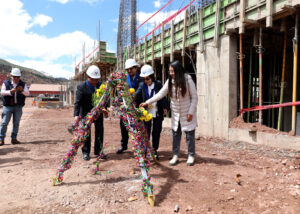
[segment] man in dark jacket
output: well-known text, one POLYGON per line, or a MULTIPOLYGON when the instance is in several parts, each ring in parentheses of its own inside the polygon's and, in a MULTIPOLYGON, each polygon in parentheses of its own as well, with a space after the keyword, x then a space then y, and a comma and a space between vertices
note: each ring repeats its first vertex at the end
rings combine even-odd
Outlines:
MULTIPOLYGON (((84 82, 78 85, 76 93, 76 98, 74 106, 74 113, 75 121, 77 121, 79 116, 84 117, 88 114, 93 107, 92 100, 92 94, 99 88, 101 84, 100 77, 100 70, 97 66, 93 65, 88 68, 87 73, 87 80, 84 82)), ((102 151, 103 145, 103 136, 104 132, 103 121, 103 114, 101 113, 100 117, 94 122, 95 128, 95 135, 94 154, 99 156, 102 151)), ((85 142, 83 148, 82 146, 83 158, 85 160, 90 160, 91 140, 91 136, 89 136, 85 142)), ((102 158, 105 159, 106 157, 102 152, 102 158)))
POLYGON ((2 122, 0 128, 0 146, 4 145, 4 140, 6 135, 7 127, 9 123, 12 115, 13 117, 13 126, 11 136, 11 144, 19 144, 21 143, 17 140, 17 136, 19 128, 19 124, 21 119, 22 113, 22 109, 25 104, 25 98, 29 95, 29 91, 26 83, 20 80, 21 75, 21 71, 17 68, 13 68, 10 75, 11 80, 6 80, 3 84, 1 90, 1 96, 3 96, 2 122))
MULTIPOLYGON (((125 68, 127 71, 128 72, 127 81, 129 85, 129 88, 133 88, 136 90, 135 95, 135 97, 136 107, 140 106, 139 105, 142 101, 141 92, 137 90, 141 81, 141 79, 138 73, 137 74, 138 66, 138 65, 134 59, 127 59, 125 63, 125 68)), ((117 151, 116 153, 118 154, 122 154, 126 149, 127 151, 128 143, 128 138, 129 140, 128 132, 125 125, 123 123, 121 118, 120 120, 120 126, 122 139, 121 140, 121 146, 117 151)))

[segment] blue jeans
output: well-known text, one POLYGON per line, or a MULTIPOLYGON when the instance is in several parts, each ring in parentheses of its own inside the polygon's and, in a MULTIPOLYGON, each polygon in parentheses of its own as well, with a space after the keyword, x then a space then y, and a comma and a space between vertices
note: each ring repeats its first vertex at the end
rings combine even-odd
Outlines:
MULTIPOLYGON (((182 134, 180 122, 179 122, 177 131, 172 130, 173 136, 173 155, 179 155, 180 150, 180 146, 181 136, 182 134)), ((188 151, 188 155, 193 156, 195 155, 195 130, 191 130, 193 131, 186 131, 186 140, 188 151)))
POLYGON ((22 107, 24 106, 3 106, 2 113, 2 122, 0 128, 0 139, 3 140, 5 138, 7 130, 7 125, 9 124, 11 117, 12 115, 13 117, 13 126, 11 136, 12 139, 17 139, 18 129, 19 131, 19 126, 22 114, 22 107))

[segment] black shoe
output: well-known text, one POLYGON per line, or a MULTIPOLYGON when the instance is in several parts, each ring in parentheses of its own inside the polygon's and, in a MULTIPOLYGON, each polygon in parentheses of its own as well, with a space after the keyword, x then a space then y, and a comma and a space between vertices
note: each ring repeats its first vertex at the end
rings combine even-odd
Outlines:
POLYGON ((156 160, 159 160, 159 157, 157 151, 154 151, 154 156, 156 160))
POLYGON ((127 148, 121 147, 117 150, 116 154, 122 154, 126 149, 127 151, 127 148))
POLYGON ((90 159, 90 158, 89 154, 85 153, 83 155, 83 159, 87 161, 91 160, 90 159))
POLYGON ((4 139, 2 140, 0 140, 0 146, 3 146, 5 142, 4 143, 4 139))
POLYGON ((11 142, 11 144, 21 144, 21 142, 16 139, 12 139, 11 142))

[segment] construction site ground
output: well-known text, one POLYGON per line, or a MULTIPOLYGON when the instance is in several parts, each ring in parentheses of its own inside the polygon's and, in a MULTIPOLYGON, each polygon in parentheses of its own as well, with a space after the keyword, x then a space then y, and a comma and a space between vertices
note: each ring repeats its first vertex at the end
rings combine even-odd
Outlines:
POLYGON ((69 149, 72 135, 67 132, 66 125, 70 125, 73 120, 73 108, 57 109, 41 109, 31 106, 31 100, 27 99, 20 127, 19 139, 23 143, 19 145, 10 145, 10 139, 11 123, 8 130, 5 146, 0 146, 0 213, 12 214, 21 213, 154 213, 173 213, 177 204, 179 208, 178 213, 293 213, 300 213, 300 161, 298 151, 280 149, 240 142, 229 142, 219 139, 213 139, 197 138, 196 143, 196 161, 194 166, 186 166, 187 151, 184 138, 182 139, 180 161, 176 166, 169 166, 168 163, 172 155, 172 137, 170 129, 166 128, 162 132, 159 153, 159 163, 152 162, 150 167, 151 181, 154 185, 155 207, 151 207, 143 196, 141 189, 140 169, 136 165, 135 157, 131 149, 119 156, 115 152, 119 146, 120 140, 119 120, 115 117, 105 119, 104 125, 105 129, 104 142, 108 143, 105 149, 108 159, 100 162, 101 175, 93 175, 92 171, 96 158, 91 152, 91 161, 83 161, 81 150, 75 160, 71 169, 65 172, 63 185, 53 187, 51 183, 62 158, 69 149))

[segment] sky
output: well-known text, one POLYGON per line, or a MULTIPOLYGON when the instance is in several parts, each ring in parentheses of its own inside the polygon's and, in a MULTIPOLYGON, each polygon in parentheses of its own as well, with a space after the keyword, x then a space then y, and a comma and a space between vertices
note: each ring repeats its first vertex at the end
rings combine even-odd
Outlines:
MULTIPOLYGON (((85 44, 85 55, 87 55, 96 47, 99 36, 99 20, 100 22, 100 35, 101 41, 107 41, 107 48, 109 52, 116 52, 118 23, 120 0, 0 0, 0 24, 1 28, 0 35, 0 58, 21 66, 32 68, 54 77, 58 77, 71 78, 74 74, 75 64, 82 60, 83 44, 85 44)), ((138 38, 146 34, 162 21, 189 3, 189 0, 174 0, 170 4, 137 31, 138 38)), ((139 25, 170 0, 137 0, 137 25, 139 25)))

